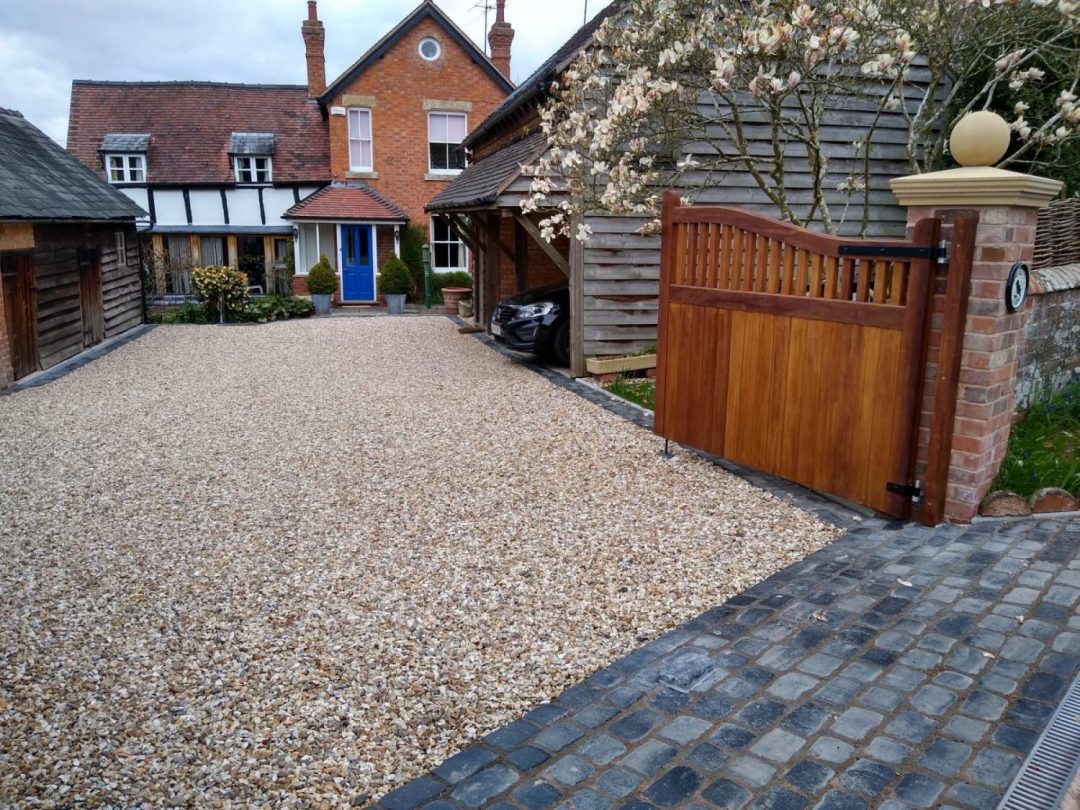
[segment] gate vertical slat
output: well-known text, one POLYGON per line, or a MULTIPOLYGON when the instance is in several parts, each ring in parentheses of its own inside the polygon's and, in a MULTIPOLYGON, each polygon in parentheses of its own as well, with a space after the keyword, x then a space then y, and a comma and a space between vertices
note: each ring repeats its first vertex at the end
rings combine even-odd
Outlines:
POLYGON ((840 299, 847 301, 852 300, 853 291, 854 275, 856 271, 857 261, 853 259, 842 259, 840 263, 840 299))

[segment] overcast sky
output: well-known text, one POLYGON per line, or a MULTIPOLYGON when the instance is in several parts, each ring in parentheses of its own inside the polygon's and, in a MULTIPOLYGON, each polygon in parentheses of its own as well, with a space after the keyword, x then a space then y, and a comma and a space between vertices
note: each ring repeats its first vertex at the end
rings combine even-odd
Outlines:
MULTIPOLYGON (((65 144, 71 80, 206 80, 258 83, 306 84, 304 53, 299 27, 306 16, 306 0, 0 0, 0 107, 15 108, 60 143, 65 144)), ((512 53, 512 79, 520 83, 582 24, 585 9, 591 17, 611 0, 507 0, 507 17, 517 32, 512 53)), ((412 0, 319 0, 319 17, 326 27, 327 79, 336 77, 416 5, 412 0)), ((442 9, 478 43, 484 42, 484 0, 436 0, 442 9)))

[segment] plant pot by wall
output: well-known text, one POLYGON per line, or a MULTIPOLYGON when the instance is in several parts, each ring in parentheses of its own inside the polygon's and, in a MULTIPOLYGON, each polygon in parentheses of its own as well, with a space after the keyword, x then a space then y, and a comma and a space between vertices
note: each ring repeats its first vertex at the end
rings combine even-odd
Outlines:
POLYGON ((471 318, 474 313, 474 303, 472 298, 464 298, 458 302, 458 314, 463 318, 471 318))
POLYGON ((402 314, 404 310, 406 294, 384 294, 385 299, 389 314, 394 315, 402 314))
POLYGON ((462 298, 467 295, 471 295, 473 289, 466 287, 446 287, 442 289, 446 314, 455 315, 459 313, 458 305, 462 298))
POLYGON ((332 294, 312 294, 311 296, 314 306, 316 315, 325 315, 330 312, 332 299, 332 294))

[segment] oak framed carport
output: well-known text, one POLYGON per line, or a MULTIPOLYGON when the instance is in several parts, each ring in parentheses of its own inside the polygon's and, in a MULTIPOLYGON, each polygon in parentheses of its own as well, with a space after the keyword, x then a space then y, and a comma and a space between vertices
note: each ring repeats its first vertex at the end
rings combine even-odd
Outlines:
POLYGON ((525 215, 520 204, 531 180, 523 174, 523 167, 537 159, 546 145, 542 135, 533 134, 503 148, 465 169, 457 179, 426 206, 428 213, 446 218, 474 255, 474 293, 478 324, 488 331, 495 306, 501 300, 528 289, 564 281, 569 284, 571 308, 571 373, 584 375, 585 357, 583 322, 580 303, 583 299, 584 255, 579 242, 561 236, 550 243, 542 237, 536 216, 525 215))

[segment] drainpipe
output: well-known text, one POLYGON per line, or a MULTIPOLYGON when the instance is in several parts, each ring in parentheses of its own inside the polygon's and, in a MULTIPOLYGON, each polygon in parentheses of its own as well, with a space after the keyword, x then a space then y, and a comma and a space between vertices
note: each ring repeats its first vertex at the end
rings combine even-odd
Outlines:
POLYGON ((424 301, 425 307, 430 309, 432 302, 432 284, 430 260, 430 246, 426 244, 422 247, 423 270, 424 280, 424 301))

